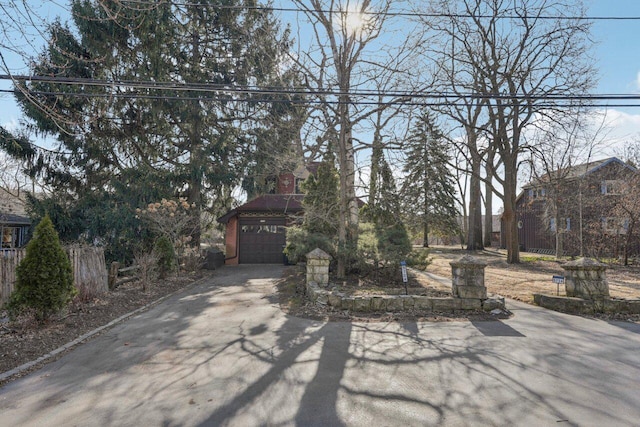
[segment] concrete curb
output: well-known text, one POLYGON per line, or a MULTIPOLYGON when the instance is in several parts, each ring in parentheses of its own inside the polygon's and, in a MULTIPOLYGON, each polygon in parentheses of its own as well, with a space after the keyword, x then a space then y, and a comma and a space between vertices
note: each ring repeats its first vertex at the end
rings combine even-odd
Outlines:
POLYGON ((110 328, 124 321, 161 303, 165 300, 198 285, 209 278, 205 277, 197 280, 178 290, 164 296, 118 318, 113 320, 107 324, 97 328, 89 332, 62 346, 57 348, 33 361, 28 362, 13 369, 0 374, 0 382, 26 371, 43 362, 80 344, 105 330, 110 328))

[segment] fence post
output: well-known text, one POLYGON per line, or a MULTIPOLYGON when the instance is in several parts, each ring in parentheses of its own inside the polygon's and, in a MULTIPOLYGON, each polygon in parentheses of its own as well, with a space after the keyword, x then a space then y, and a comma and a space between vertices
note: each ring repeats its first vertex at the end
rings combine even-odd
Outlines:
POLYGON ((116 286, 119 268, 119 262, 112 262, 110 266, 108 278, 108 286, 109 290, 113 290, 116 286))

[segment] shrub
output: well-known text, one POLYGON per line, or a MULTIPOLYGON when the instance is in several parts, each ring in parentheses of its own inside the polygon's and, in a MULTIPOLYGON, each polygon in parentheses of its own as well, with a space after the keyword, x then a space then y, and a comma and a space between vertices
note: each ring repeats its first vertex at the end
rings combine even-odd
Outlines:
POLYGON ((323 234, 317 233, 312 233, 301 227, 297 226, 292 226, 287 229, 287 239, 284 251, 289 261, 294 264, 305 259, 306 254, 317 248, 319 248, 326 252, 335 259, 336 255, 335 250, 335 245, 330 238, 323 234))
POLYGON ((395 224, 384 228, 377 228, 376 235, 378 242, 378 249, 381 259, 384 264, 399 265, 400 261, 404 260, 411 251, 412 247, 406 230, 403 224, 399 222, 395 224))
POLYGON ((158 271, 161 278, 166 278, 169 274, 175 270, 177 266, 175 249, 170 239, 166 236, 162 236, 157 239, 154 247, 154 251, 157 257, 157 261, 158 271))
POLYGON ((422 248, 420 249, 414 249, 408 256, 406 261, 409 266, 413 268, 425 271, 432 261, 429 257, 429 250, 426 248, 422 248))
POLYGON ((180 261, 180 263, 183 271, 193 273, 201 269, 204 263, 203 257, 201 251, 197 248, 192 247, 188 247, 184 249, 180 261))
POLYGON ((70 261, 61 245, 57 234, 49 217, 45 216, 35 229, 34 236, 27 246, 25 257, 17 267, 15 289, 11 296, 9 304, 9 311, 13 317, 27 309, 33 310, 37 320, 41 322, 62 309, 73 299, 77 292, 73 285, 73 275, 70 261))
POLYGON ((158 257, 155 251, 147 252, 141 251, 134 254, 135 263, 138 267, 139 276, 142 287, 142 291, 145 292, 149 289, 151 282, 157 278, 158 274, 158 257))

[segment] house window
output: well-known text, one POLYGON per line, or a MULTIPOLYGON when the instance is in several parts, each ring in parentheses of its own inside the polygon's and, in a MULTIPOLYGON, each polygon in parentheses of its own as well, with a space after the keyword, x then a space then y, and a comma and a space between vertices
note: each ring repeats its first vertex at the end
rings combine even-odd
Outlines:
POLYGON ((17 248, 21 246, 21 229, 18 227, 1 227, 2 243, 2 249, 8 249, 17 248))
POLYGON ((306 179, 300 178, 296 178, 295 181, 295 194, 303 194, 303 189, 302 191, 301 185, 305 180, 306 179))
POLYGON ((608 234, 626 234, 628 227, 629 222, 627 220, 615 217, 605 217, 601 219, 604 232, 608 234))
MULTIPOLYGON (((567 231, 570 231, 571 227, 571 223, 570 218, 562 218, 561 217, 560 222, 561 229, 563 229, 567 231)), ((556 219, 552 217, 549 221, 549 228, 551 232, 556 232, 557 228, 556 219)))
POLYGON ((530 189, 529 192, 529 197, 532 198, 542 198, 546 196, 546 190, 543 188, 537 188, 535 189, 530 189))
POLYGON ((601 193, 605 195, 617 195, 621 194, 621 182, 617 180, 606 180, 601 183, 601 193))

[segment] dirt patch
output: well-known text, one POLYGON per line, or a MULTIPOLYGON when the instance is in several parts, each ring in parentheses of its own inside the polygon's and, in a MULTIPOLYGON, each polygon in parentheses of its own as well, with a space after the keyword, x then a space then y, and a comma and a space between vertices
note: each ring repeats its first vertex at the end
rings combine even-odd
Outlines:
MULTIPOLYGON (((154 284, 146 292, 142 292, 140 283, 132 282, 124 284, 115 290, 86 302, 75 300, 67 310, 43 325, 38 325, 26 316, 10 323, 5 311, 0 311, 0 372, 4 373, 30 361, 35 360, 89 332, 165 296, 173 293, 191 284, 199 278, 194 275, 167 279, 154 284)), ((16 378, 16 376, 1 383, 0 385, 16 378)), ((40 367, 35 366, 32 370, 40 367)))
MULTIPOLYGON (((539 256, 535 254, 523 254, 521 264, 514 265, 506 263, 506 253, 500 250, 475 251, 471 255, 482 259, 488 263, 485 273, 485 283, 488 292, 528 303, 533 303, 533 293, 543 293, 555 295, 558 290, 558 286, 552 282, 552 275, 563 275, 564 271, 561 266, 566 260, 556 261, 547 256, 539 256)), ((640 267, 611 265, 607 271, 607 275, 611 297, 627 299, 640 299, 640 267)), ((450 247, 433 247, 430 253, 431 263, 427 269, 429 273, 451 279, 451 267, 449 262, 469 253, 460 249, 454 249, 450 247)), ((559 285, 559 295, 565 295, 564 285, 559 285)))

